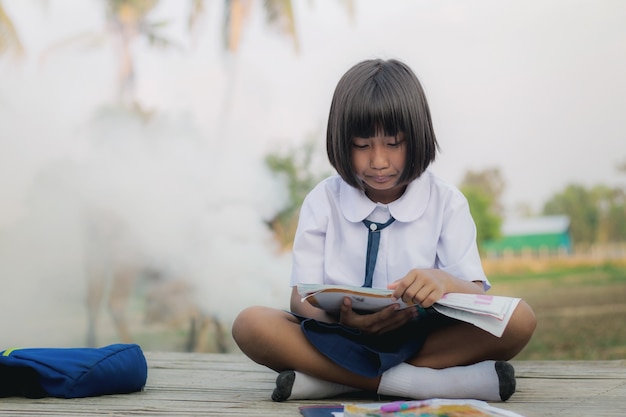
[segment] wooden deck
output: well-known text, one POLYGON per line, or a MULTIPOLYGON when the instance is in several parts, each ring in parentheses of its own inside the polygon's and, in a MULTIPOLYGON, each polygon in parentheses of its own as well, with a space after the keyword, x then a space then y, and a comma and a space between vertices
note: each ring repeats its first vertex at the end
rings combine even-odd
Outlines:
MULTIPOLYGON (((306 404, 335 404, 343 402, 371 401, 375 399, 348 397, 317 401, 272 402, 269 397, 274 385, 275 373, 250 361, 241 354, 199 354, 146 352, 149 365, 148 384, 143 392, 125 395, 117 395, 67 400, 51 398, 32 400, 21 398, 0 398, 0 416, 246 416, 299 416, 298 406, 306 404)), ((548 361, 513 361, 518 377, 518 391, 508 402, 493 405, 514 411, 526 417, 561 416, 573 417, 626 416, 626 360, 614 361, 582 361, 570 362, 548 361)))

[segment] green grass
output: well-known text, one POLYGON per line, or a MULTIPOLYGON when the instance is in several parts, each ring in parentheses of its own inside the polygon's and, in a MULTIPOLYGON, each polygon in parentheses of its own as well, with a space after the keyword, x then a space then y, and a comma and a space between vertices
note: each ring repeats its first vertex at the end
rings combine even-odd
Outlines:
POLYGON ((491 275, 494 294, 513 296, 525 299, 534 310, 538 321, 537 330, 527 347, 518 355, 516 359, 539 360, 606 360, 626 358, 626 268, 618 265, 606 264, 597 267, 590 266, 556 269, 541 273, 498 275, 491 275))

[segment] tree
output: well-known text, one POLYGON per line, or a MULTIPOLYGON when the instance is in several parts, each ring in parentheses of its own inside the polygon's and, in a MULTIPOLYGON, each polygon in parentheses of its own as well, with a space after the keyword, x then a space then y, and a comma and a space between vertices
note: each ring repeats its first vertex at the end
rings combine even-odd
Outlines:
POLYGON ((480 171, 467 171, 461 184, 460 188, 468 200, 469 206, 477 228, 477 242, 480 249, 485 241, 494 240, 500 237, 500 230, 502 222, 503 210, 500 200, 505 187, 505 182, 503 179, 499 168, 490 168, 480 171))
POLYGON ((543 214, 548 215, 555 215, 566 214, 570 217, 571 230, 570 230, 573 241, 579 243, 591 243, 595 241, 597 234, 600 214, 598 208, 593 200, 592 194, 584 187, 578 184, 570 184, 561 192, 556 194, 544 205, 543 214))
MULTIPOLYGON (((224 49, 230 52, 237 52, 254 2, 250 0, 224 0, 224 15, 222 31, 224 49)), ((298 40, 292 3, 292 0, 263 0, 263 6, 267 24, 292 40, 295 49, 298 50, 298 40)))
POLYGON ((21 56, 23 54, 24 50, 22 43, 11 18, 6 12, 1 1, 0 2, 0 56, 10 53, 17 57, 21 56))
POLYGON ((592 199, 598 211, 598 229, 596 233, 595 241, 599 243, 604 243, 622 241, 626 241, 626 213, 625 202, 626 198, 624 189, 610 187, 601 185, 597 185, 591 189, 592 199))
POLYGON ((483 189, 473 185, 463 185, 461 190, 467 199, 470 207, 471 213, 476 225, 477 231, 477 242, 480 249, 484 242, 498 239, 501 235, 500 230, 502 222, 502 217, 498 214, 494 212, 493 196, 483 189))
MULTIPOLYGON (((103 29, 99 31, 91 31, 77 34, 52 45, 44 52, 44 58, 55 50, 78 44, 93 46, 98 46, 107 41, 113 45, 117 56, 117 66, 118 102, 125 107, 139 110, 140 114, 145 113, 135 98, 136 72, 135 58, 132 45, 140 39, 145 39, 150 46, 164 48, 176 46, 172 41, 162 36, 159 31, 169 23, 165 22, 157 22, 150 19, 150 15, 159 3, 159 0, 104 0, 106 23, 103 29)), ((190 14, 196 12, 196 8, 192 6, 190 14)))
POLYGON ((316 184, 329 175, 329 173, 316 170, 313 163, 315 155, 316 139, 310 139, 300 147, 293 147, 284 152, 278 152, 269 153, 265 159, 266 164, 274 174, 283 177, 286 183, 288 194, 288 200, 286 206, 273 217, 268 223, 283 250, 291 249, 297 226, 300 208, 307 194, 316 184))
POLYGON ((613 188, 602 185, 598 185, 590 189, 578 184, 570 184, 561 192, 552 197, 544 206, 543 214, 566 214, 570 217, 572 239, 576 242, 589 244, 594 243, 602 243, 622 241, 626 241, 626 192, 620 188, 613 188))
POLYGON ((461 188, 474 188, 481 191, 490 201, 490 205, 489 210, 496 215, 502 217, 504 212, 501 202, 501 198, 506 185, 499 168, 488 168, 481 171, 476 171, 468 170, 465 175, 461 183, 461 188))
MULTIPOLYGON (((141 107, 135 97, 136 72, 135 58, 132 45, 140 39, 146 40, 149 45, 162 48, 177 46, 173 41, 162 36, 160 31, 168 22, 156 22, 149 17, 159 4, 161 0, 99 0, 105 5, 106 25, 102 30, 78 34, 49 47, 43 57, 58 48, 79 43, 85 45, 100 45, 105 39, 114 45, 118 59, 118 101, 124 106, 139 111, 140 115, 148 114, 141 107)), ((223 0, 222 40, 225 51, 237 53, 254 0, 223 0)), ((292 0, 263 0, 262 4, 268 26, 277 29, 279 33, 291 39, 296 50, 299 46, 292 0)), ((12 20, 6 12, 0 0, 0 56, 9 52, 19 56, 23 53, 23 47, 12 20)), ((192 33, 201 15, 205 13, 208 0, 187 0, 189 5, 188 20, 188 29, 192 33)), ((351 17, 354 12, 353 0, 342 0, 351 17)))

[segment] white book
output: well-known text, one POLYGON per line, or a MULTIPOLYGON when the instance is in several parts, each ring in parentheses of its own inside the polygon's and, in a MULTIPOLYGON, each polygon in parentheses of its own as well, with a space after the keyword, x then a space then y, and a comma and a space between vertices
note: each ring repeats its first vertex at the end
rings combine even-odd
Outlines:
MULTIPOLYGON (((517 298, 481 294, 447 293, 433 305, 434 309, 440 313, 453 318, 470 323, 500 338, 513 312, 521 299, 517 298)), ((350 297, 354 311, 375 312, 395 303, 399 304, 401 308, 417 308, 421 306, 392 299, 393 290, 349 286, 314 284, 298 284, 297 289, 303 302, 307 302, 332 314, 338 314, 344 297, 350 297)))

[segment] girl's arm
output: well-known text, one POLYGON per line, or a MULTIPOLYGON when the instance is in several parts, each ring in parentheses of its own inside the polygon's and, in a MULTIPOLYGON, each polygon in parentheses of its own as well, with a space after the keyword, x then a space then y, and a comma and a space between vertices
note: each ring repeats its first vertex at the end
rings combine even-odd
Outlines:
POLYGON ((312 318, 323 322, 332 323, 336 323, 338 320, 321 309, 313 306, 310 303, 301 301, 301 297, 297 290, 297 287, 293 286, 292 291, 290 302, 290 308, 292 312, 308 318, 312 318))

